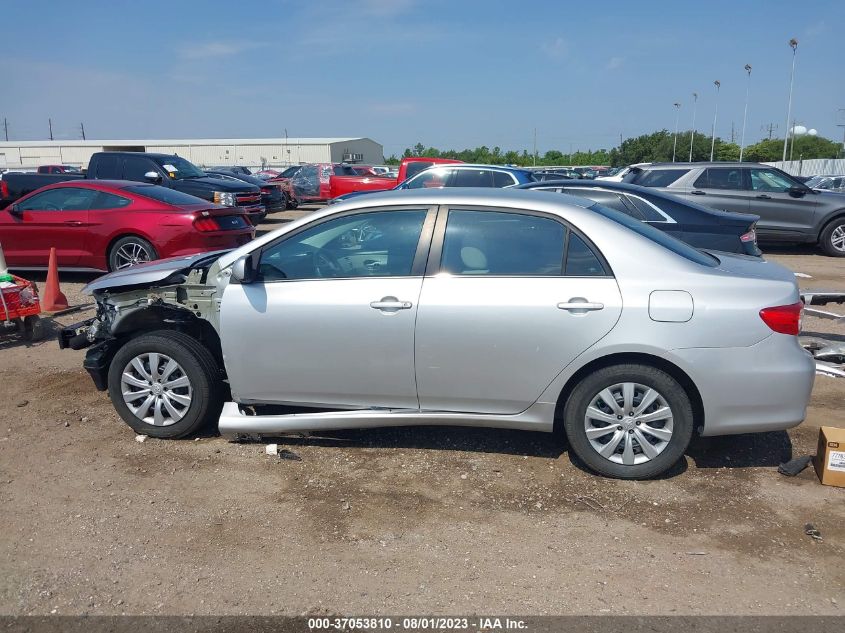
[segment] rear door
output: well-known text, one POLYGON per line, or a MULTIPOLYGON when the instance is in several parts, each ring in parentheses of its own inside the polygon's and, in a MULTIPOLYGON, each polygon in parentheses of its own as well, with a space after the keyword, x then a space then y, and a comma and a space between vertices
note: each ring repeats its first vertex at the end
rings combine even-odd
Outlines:
POLYGON ((501 208, 463 207, 440 211, 417 315, 415 350, 417 387, 421 409, 513 415, 528 408, 564 367, 611 330, 622 312, 619 288, 603 258, 585 237, 555 217, 501 208))
POLYGON ((817 207, 817 196, 810 193, 800 196, 794 196, 789 193, 789 189, 797 184, 780 171, 769 168, 750 168, 748 172, 750 177, 750 212, 759 215, 758 230, 762 237, 773 239, 787 239, 814 234, 814 220, 817 207))
POLYGON ((749 213, 750 203, 750 194, 746 178, 748 170, 738 167, 711 167, 705 169, 694 181, 687 197, 692 201, 715 209, 734 212, 749 213))
POLYGON ((93 189, 78 187, 60 187, 39 193, 14 205, 19 212, 13 215, 8 208, 3 211, 3 220, 0 233, 8 265, 25 267, 43 267, 47 265, 51 247, 55 247, 57 252, 57 262, 59 266, 77 266, 84 251, 84 244, 89 222, 89 207, 98 192, 93 189))

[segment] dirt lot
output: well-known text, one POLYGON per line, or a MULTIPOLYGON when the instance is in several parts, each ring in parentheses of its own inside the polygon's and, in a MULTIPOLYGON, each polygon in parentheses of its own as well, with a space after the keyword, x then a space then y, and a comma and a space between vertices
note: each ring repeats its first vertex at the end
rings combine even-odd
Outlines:
MULTIPOLYGON (((137 442, 81 368, 83 352, 59 351, 54 340, 24 347, 15 337, 1 336, 0 345, 0 614, 229 614, 372 613, 667 614, 841 614, 845 608, 845 490, 821 486, 811 468, 792 480, 776 473, 779 461, 815 452, 819 424, 845 427, 845 380, 818 377, 806 423, 788 432, 695 441, 684 464, 662 481, 618 482, 589 474, 571 460, 563 439, 541 434, 472 429, 412 428, 335 433, 330 437, 283 440, 302 461, 281 460, 264 455, 264 445, 230 443, 212 434, 192 440, 137 442), (807 521, 821 529, 821 543, 803 534, 807 521)), ((808 249, 777 251, 771 258, 814 278, 800 280, 803 287, 845 289, 845 260, 831 260, 808 249)), ((91 276, 63 275, 63 288, 73 302, 82 302, 79 289, 91 276)), ((827 322, 807 318, 804 330, 845 336, 827 322)), ((56 320, 68 324, 86 316, 83 312, 56 320)), ((273 216, 267 226, 277 226, 286 218, 273 216)))

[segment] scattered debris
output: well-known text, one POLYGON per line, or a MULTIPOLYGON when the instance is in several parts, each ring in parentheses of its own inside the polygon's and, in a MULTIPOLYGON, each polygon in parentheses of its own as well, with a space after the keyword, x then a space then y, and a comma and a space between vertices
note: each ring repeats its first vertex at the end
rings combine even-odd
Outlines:
POLYGON ((21 400, 15 405, 18 407, 24 407, 28 405, 30 401, 26 400, 21 400))
POLYGON ((605 506, 591 497, 581 496, 577 496, 575 501, 583 503, 595 511, 599 509, 604 510, 605 506))
POLYGON ((64 423, 64 427, 70 427, 70 423, 69 421, 65 421, 64 423))
POLYGON ((302 459, 299 455, 294 452, 287 449, 283 449, 278 452, 279 459, 285 459, 295 461, 302 461, 302 459))
POLYGON ((86 416, 84 416, 80 418, 80 422, 85 423, 89 422, 90 418, 86 416))
POLYGON ((135 436, 135 441, 139 443, 143 443, 148 439, 148 435, 139 434, 135 436))
POLYGON ((269 444, 265 446, 265 454, 275 456, 279 454, 279 449, 278 444, 269 444))
POLYGON ((828 345, 816 351, 814 355, 816 359, 827 362, 840 364, 845 363, 845 343, 828 345))
POLYGON ((783 475, 793 477, 797 475, 801 472, 811 463, 813 456, 802 456, 780 464, 778 467, 778 472, 783 475))
POLYGON ((824 541, 820 531, 811 523, 806 523, 805 526, 805 534, 812 537, 815 540, 820 542, 824 541))
POLYGON ((812 279, 812 276, 808 274, 799 272, 795 272, 794 275, 795 277, 800 278, 812 279))
POLYGON ((845 378, 845 370, 835 365, 821 361, 816 361, 816 374, 826 375, 834 377, 841 377, 845 378))
POLYGON ((686 552, 687 555, 696 556, 703 556, 707 555, 707 552, 701 551, 690 551, 686 552))
POLYGON ((343 510, 348 511, 351 509, 351 505, 350 504, 347 500, 343 500, 342 507, 343 510))

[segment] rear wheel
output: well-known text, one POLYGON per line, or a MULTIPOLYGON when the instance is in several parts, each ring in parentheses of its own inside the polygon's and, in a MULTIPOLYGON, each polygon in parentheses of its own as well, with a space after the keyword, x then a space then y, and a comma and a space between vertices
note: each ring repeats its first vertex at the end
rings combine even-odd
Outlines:
POLYGON ((126 236, 117 240, 112 246, 108 254, 108 266, 110 271, 118 270, 157 259, 158 255, 155 249, 149 241, 137 236, 126 236))
POLYGON ((580 459, 595 471, 610 477, 626 479, 645 479, 657 476, 672 467, 683 455, 691 439, 693 427, 693 415, 690 400, 682 386, 667 373, 647 365, 623 364, 602 369, 585 377, 574 389, 566 405, 564 425, 571 448, 580 459))
POLYGON ((115 355, 108 372, 108 391, 113 404, 124 421, 136 432, 158 438, 180 438, 195 432, 219 416, 221 405, 221 382, 217 365, 211 353, 195 339, 179 331, 162 330, 141 335, 125 344, 115 355))
POLYGON ((831 221, 823 230, 820 236, 820 245, 825 253, 830 256, 839 257, 845 257, 845 216, 831 221))

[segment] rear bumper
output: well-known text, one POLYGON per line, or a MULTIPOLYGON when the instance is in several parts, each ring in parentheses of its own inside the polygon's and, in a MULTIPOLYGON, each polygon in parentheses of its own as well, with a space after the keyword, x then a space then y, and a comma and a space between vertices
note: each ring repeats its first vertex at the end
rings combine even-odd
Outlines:
POLYGON ((702 348, 677 349, 672 351, 698 387, 706 415, 701 435, 710 436, 782 430, 796 426, 804 420, 815 377, 815 363, 811 356, 800 346, 796 337, 775 333, 753 346, 732 348, 702 348))

